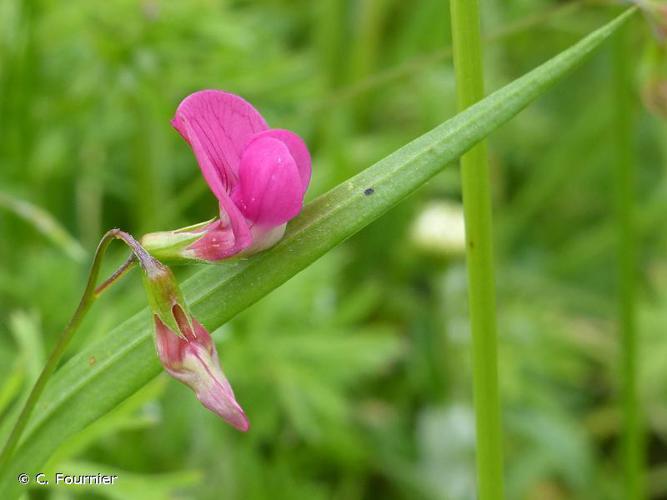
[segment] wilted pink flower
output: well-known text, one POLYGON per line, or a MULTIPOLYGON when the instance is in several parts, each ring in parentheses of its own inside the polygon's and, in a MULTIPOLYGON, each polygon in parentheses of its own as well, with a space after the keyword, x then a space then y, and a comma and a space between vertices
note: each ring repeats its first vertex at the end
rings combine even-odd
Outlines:
POLYGON ((305 192, 311 178, 311 159, 306 145, 299 136, 288 130, 270 129, 261 115, 246 101, 238 96, 218 90, 203 90, 188 96, 178 107, 172 124, 191 146, 206 181, 219 202, 221 216, 211 222, 172 232, 147 234, 141 242, 156 256, 214 261, 238 255, 247 255, 272 246, 283 236, 287 222, 301 211, 305 192))
POLYGON ((180 306, 175 305, 172 310, 179 329, 179 333, 172 331, 156 314, 154 318, 156 327, 156 343, 159 358, 168 373, 191 388, 204 406, 218 415, 231 425, 242 431, 248 431, 249 423, 244 412, 236 400, 232 388, 221 370, 215 345, 206 329, 194 318, 188 318, 180 306))
POLYGON ((156 344, 158 356, 166 371, 172 376, 190 387, 204 406, 241 431, 246 431, 249 427, 248 419, 237 402, 232 388, 221 370, 216 349, 209 333, 189 312, 181 291, 171 270, 151 256, 137 243, 133 248, 142 268, 145 288, 156 326, 156 344))

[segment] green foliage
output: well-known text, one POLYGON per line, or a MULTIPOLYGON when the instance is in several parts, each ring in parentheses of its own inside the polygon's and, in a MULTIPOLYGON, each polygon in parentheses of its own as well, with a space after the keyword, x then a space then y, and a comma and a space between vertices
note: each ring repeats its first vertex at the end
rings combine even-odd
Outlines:
MULTIPOLYGON (((92 497, 279 498, 472 498, 474 451, 465 271, 457 256, 426 257, 410 238, 412 222, 429 200, 460 198, 458 171, 445 169, 436 180, 404 198, 477 139, 487 135, 538 93, 533 79, 513 83, 523 92, 499 95, 482 110, 453 121, 311 205, 279 248, 251 260, 201 270, 177 269, 195 313, 215 332, 222 364, 251 420, 251 432, 240 436, 198 405, 188 390, 160 374, 146 312, 140 283, 131 275, 96 303, 33 421, 16 463, 32 473, 51 456, 46 469, 116 473, 127 480, 123 488, 76 492, 56 487, 34 494, 50 498, 92 497), (254 305, 248 306, 376 216, 376 222, 254 305), (358 188, 380 181, 375 196, 362 197, 358 188), (437 161, 417 153, 435 144, 437 161)), ((47 212, 90 254, 103 230, 117 225, 134 233, 178 227, 211 217, 215 210, 189 150, 167 125, 178 101, 189 92, 204 87, 225 88, 251 99, 274 126, 292 128, 304 136, 315 156, 311 200, 455 114, 453 71, 446 59, 449 20, 447 4, 437 0, 364 2, 210 2, 0 1, 0 189, 47 212), (375 78, 407 66, 394 77, 375 78)), ((614 237, 607 124, 610 118, 609 53, 604 48, 590 62, 489 138, 497 229, 501 394, 504 402, 508 498, 618 498, 621 471, 612 453, 620 432, 614 392, 617 378, 611 243, 614 237)), ((14 213, 1 209, 0 226, 0 436, 5 436, 36 367, 73 311, 88 269, 14 213)), ((664 493, 665 386, 665 234, 654 229, 665 211, 664 150, 655 145, 665 126, 642 112, 639 121, 637 218, 642 278, 638 293, 641 397, 647 412, 652 451, 650 488, 664 493)), ((485 2, 484 32, 504 34, 486 46, 489 88, 500 88, 609 20, 608 10, 582 7, 553 15, 551 1, 512 0, 501 7, 485 2)), ((3 471, 10 487, 16 492, 15 473, 3 471)), ((560 57, 559 72, 577 61, 560 57)))

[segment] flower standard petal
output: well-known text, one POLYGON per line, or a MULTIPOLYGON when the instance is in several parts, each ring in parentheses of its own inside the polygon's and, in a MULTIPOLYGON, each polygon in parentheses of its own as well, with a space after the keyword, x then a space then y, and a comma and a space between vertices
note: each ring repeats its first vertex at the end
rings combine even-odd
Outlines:
POLYGON ((256 134, 269 128, 266 122, 255 108, 239 96, 218 90, 204 90, 194 93, 182 100, 171 123, 192 147, 205 177, 217 197, 218 195, 212 184, 213 174, 217 173, 219 183, 228 193, 236 183, 241 154, 249 140, 256 134))
POLYGON ((262 226, 275 226, 283 224, 294 217, 301 211, 303 204, 303 184, 295 161, 288 148, 282 141, 269 137, 257 137, 250 142, 242 155, 239 173, 239 182, 238 189, 234 194, 234 199, 247 219, 262 226))
MULTIPOLYGON (((205 155, 198 156, 198 161, 205 178, 211 189, 217 198, 220 206, 220 217, 223 227, 231 227, 233 234, 233 242, 229 248, 229 250, 222 253, 224 257, 237 253, 251 244, 252 238, 249 227, 240 211, 231 199, 225 186, 221 178, 216 176, 217 169, 212 166, 212 161, 209 156, 205 155), (207 177, 207 172, 210 177, 207 177)), ((202 150, 199 135, 194 134, 190 136, 190 143, 195 151, 202 150)), ((234 186, 237 182, 237 178, 235 173, 234 180, 234 186)), ((185 128, 190 128, 187 124, 185 128)))

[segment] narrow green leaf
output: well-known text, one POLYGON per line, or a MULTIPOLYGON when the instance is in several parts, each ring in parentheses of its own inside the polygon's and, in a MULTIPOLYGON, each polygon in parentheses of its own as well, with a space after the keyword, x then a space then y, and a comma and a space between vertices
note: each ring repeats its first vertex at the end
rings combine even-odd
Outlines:
MULTIPOLYGON (((194 313, 209 329, 214 329, 283 283, 335 246, 377 218, 436 174, 475 144, 515 115, 583 60, 618 28, 633 13, 630 9, 567 50, 392 154, 309 204, 301 215, 291 223, 283 240, 270 250, 248 260, 207 267, 188 280, 183 287, 194 313)), ((0 499, 15 498, 22 490, 15 477, 21 472, 33 472, 44 463, 57 447, 86 426, 115 407, 151 380, 161 369, 155 354, 149 312, 145 310, 118 326, 103 339, 89 346, 73 357, 56 373, 34 413, 20 446, 6 469, 0 472, 0 499)))
POLYGON ((31 224, 39 231, 65 252, 69 257, 78 262, 84 261, 86 257, 86 252, 78 241, 72 236, 67 231, 50 213, 43 209, 24 200, 14 197, 7 193, 0 192, 0 207, 7 209, 31 224))
POLYGON ((42 335, 39 317, 34 313, 19 310, 10 314, 9 319, 9 328, 18 346, 18 351, 23 360, 28 376, 27 378, 29 383, 27 390, 36 381, 40 373, 45 362, 44 347, 42 341, 42 335))

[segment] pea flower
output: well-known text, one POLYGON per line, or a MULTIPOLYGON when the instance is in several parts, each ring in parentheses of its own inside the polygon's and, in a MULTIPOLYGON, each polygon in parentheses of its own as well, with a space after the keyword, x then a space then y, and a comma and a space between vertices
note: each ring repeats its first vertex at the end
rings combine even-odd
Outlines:
POLYGON ((156 330, 156 344, 158 356, 165 369, 170 375, 191 388, 202 404, 238 430, 247 431, 249 427, 249 422, 243 410, 237 402, 233 391, 220 366, 215 345, 206 329, 189 313, 180 290, 170 269, 148 255, 139 257, 144 273, 144 283, 153 313, 156 330))
POLYGON ((296 134, 288 130, 270 128, 256 109, 241 97, 218 90, 203 90, 190 95, 181 102, 172 121, 174 127, 192 148, 205 180, 218 201, 220 209, 218 218, 174 231, 153 233, 144 236, 142 243, 149 252, 159 258, 216 261, 236 256, 246 256, 270 247, 282 238, 287 222, 300 213, 311 175, 311 158, 304 141, 296 134))
POLYGON ((156 342, 158 355, 165 369, 170 375, 191 388, 204 406, 221 417, 228 423, 239 430, 246 432, 249 428, 249 422, 244 412, 236 400, 234 393, 219 364, 216 348, 207 330, 194 318, 188 318, 182 308, 176 305, 172 311, 179 326, 179 334, 173 331, 162 322, 158 316, 154 316, 156 328, 156 342))

